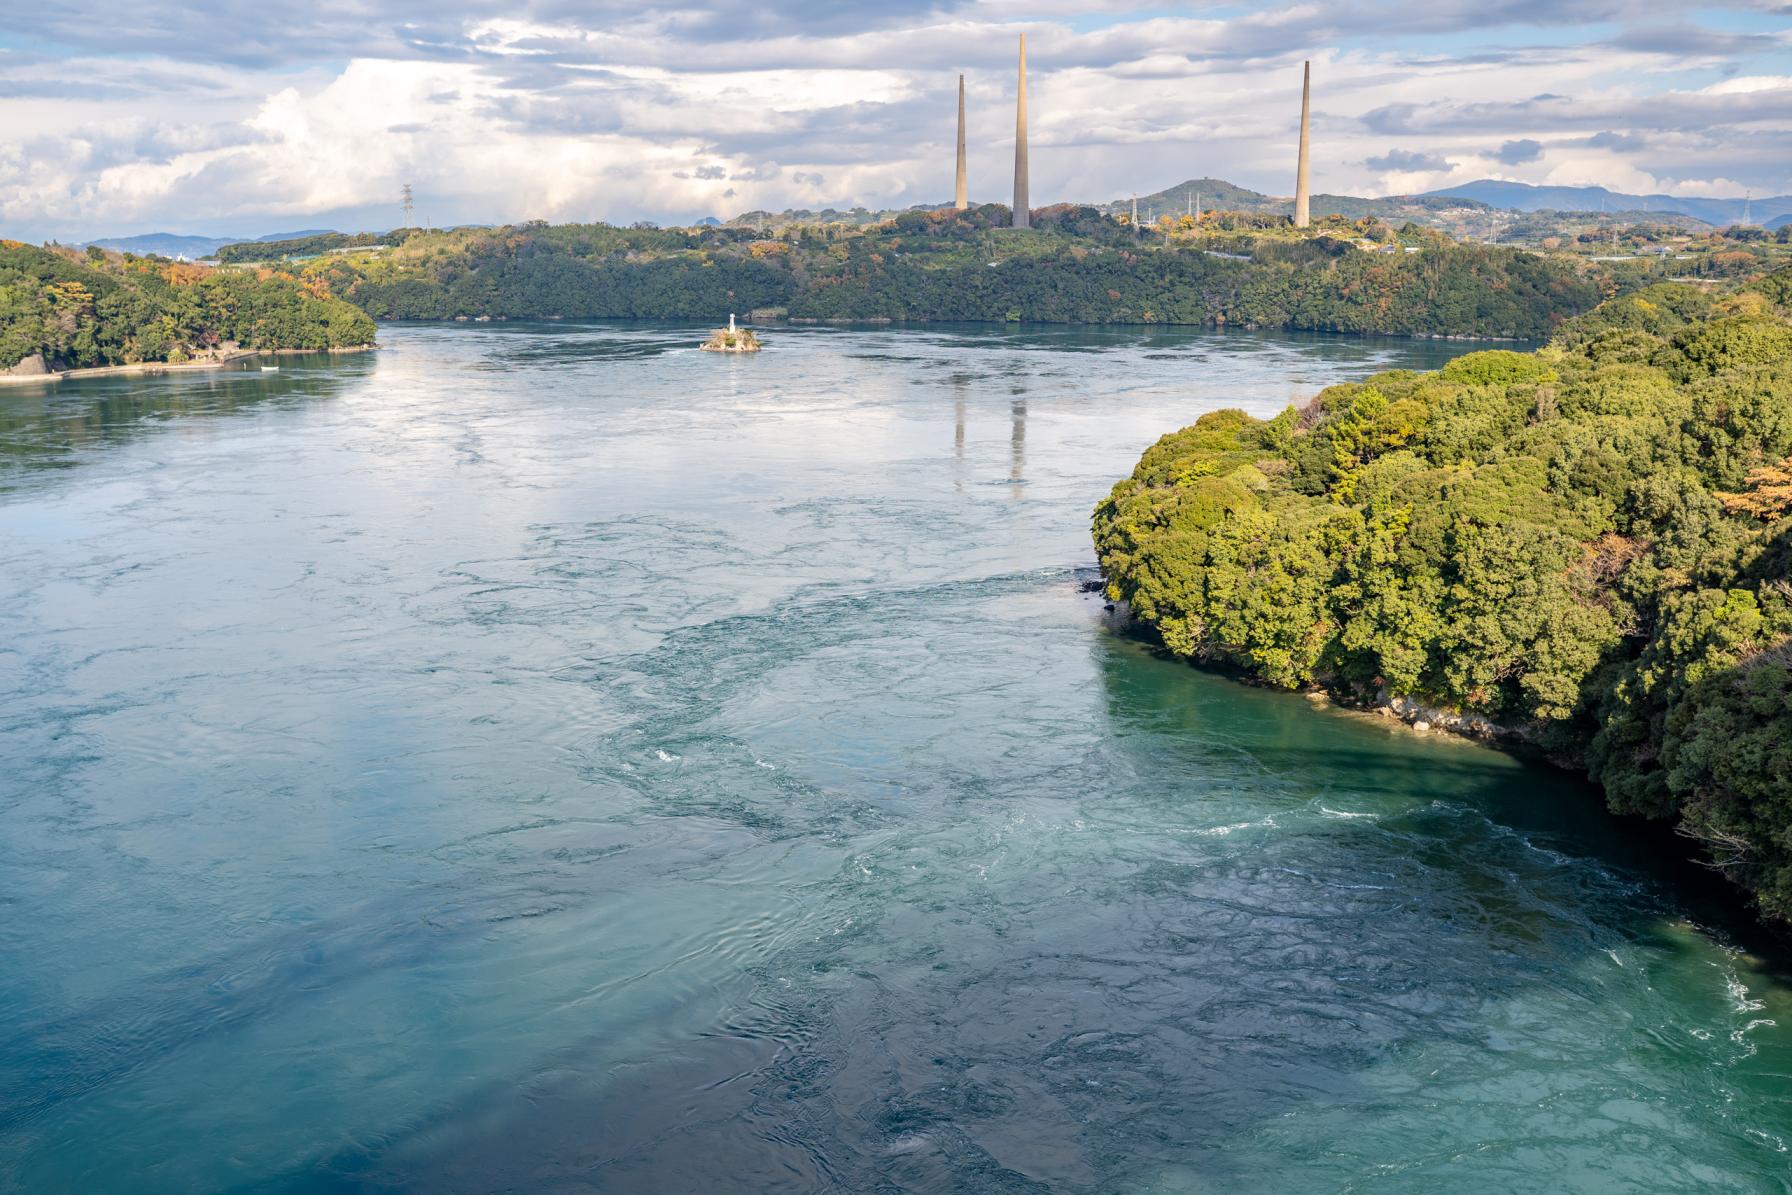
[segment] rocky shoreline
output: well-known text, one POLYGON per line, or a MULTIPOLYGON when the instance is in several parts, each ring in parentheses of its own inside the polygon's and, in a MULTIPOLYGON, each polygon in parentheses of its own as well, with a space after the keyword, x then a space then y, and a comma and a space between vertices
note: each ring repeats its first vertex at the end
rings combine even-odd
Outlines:
POLYGON ((370 344, 324 349, 292 349, 235 350, 189 362, 147 362, 58 370, 50 370, 39 355, 26 358, 11 369, 0 373, 0 385, 56 382, 67 379, 113 376, 150 375, 181 372, 215 370, 255 357, 304 355, 317 353, 344 354, 372 351, 378 345, 370 344), (32 361, 36 363, 36 369, 27 368, 32 361))
MULTIPOLYGON (((1426 704, 1414 698, 1395 695, 1384 689, 1368 700, 1323 683, 1298 690, 1314 706, 1331 706, 1343 712, 1398 722, 1418 734, 1443 733, 1502 749, 1533 752, 1554 765, 1576 771, 1574 764, 1537 751, 1532 736, 1523 729, 1498 723, 1484 716, 1426 704)), ((1125 602, 1108 601, 1104 595, 1105 580, 1081 580, 1078 590, 1086 597, 1101 604, 1108 620, 1117 628, 1149 632, 1151 627, 1134 616, 1125 602)), ((1269 687, 1247 671, 1227 667, 1222 671, 1246 684, 1269 687)))

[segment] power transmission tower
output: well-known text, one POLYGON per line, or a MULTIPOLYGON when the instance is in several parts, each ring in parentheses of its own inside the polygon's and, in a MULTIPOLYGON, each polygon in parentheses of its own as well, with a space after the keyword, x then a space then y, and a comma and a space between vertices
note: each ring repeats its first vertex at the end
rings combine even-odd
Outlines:
POLYGON ((405 219, 404 227, 408 228, 412 227, 414 206, 412 186, 408 182, 402 185, 401 192, 402 205, 405 219))

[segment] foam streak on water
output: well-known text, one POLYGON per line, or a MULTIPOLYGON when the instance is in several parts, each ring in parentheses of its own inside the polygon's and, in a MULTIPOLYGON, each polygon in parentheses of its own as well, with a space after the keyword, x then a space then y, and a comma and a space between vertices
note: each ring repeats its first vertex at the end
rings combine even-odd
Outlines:
POLYGON ((260 371, 103 380, 0 395, 0 1095, 0 1189, 340 1191, 1780 1191, 1792 1186, 1792 1018, 1785 987, 1674 894, 1680 881, 1566 777, 1190 671, 1113 632, 1089 596, 1088 509, 1156 436, 1221 405, 1267 414, 1331 381, 1439 361, 1464 347, 1176 331, 782 330, 750 361, 697 354, 690 328, 562 326, 388 329, 379 355, 260 371))

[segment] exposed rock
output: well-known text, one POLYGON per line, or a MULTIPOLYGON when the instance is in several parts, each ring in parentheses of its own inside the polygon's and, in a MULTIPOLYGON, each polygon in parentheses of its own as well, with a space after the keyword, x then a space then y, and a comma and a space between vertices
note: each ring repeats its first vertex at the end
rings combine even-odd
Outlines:
POLYGON ((735 317, 731 313, 728 327, 716 329, 700 347, 704 351, 731 353, 759 352, 761 345, 755 334, 749 329, 736 327, 735 317))

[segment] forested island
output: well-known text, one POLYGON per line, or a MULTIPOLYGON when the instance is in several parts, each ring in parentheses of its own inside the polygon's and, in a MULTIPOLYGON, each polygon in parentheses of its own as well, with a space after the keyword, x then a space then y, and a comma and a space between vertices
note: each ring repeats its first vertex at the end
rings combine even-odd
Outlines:
MULTIPOLYGON (((1361 333, 1542 339, 1564 320, 1590 309, 1602 298, 1602 273, 1570 258, 1458 243, 1432 230, 1334 218, 1309 235, 1292 236, 1285 219, 1212 212, 1184 227, 1141 229, 1089 207, 1060 206, 1036 212, 1034 231, 1011 232, 1007 207, 988 205, 963 211, 915 209, 873 226, 787 224, 774 235, 743 226, 668 229, 534 223, 497 229, 415 230, 368 247, 317 240, 300 274, 380 319, 708 318, 752 310, 756 317, 819 321, 964 321, 1220 325, 1361 333)), ((280 254, 282 244, 245 246, 243 253, 280 254)))
POLYGON ((84 252, 0 240, 0 375, 40 375, 68 370, 131 365, 178 365, 220 359, 239 352, 278 350, 329 350, 370 345, 377 327, 363 311, 315 286, 273 269, 223 270, 90 248, 84 252))
POLYGON ((371 339, 350 308, 380 320, 481 320, 588 318, 711 319, 742 311, 759 323, 935 321, 1201 325, 1391 335, 1542 340, 1604 299, 1672 276, 1732 280, 1784 259, 1784 248, 1759 230, 1714 230, 1697 236, 1671 225, 1611 229, 1542 223, 1544 244, 1525 247, 1468 243, 1411 220, 1396 226, 1375 212, 1431 211, 1404 202, 1358 215, 1324 214, 1302 231, 1276 211, 1209 209, 1133 223, 1130 212, 1064 204, 1037 210, 1032 230, 1014 232, 1007 207, 915 208, 896 213, 758 213, 690 228, 529 223, 495 228, 315 234, 225 246, 213 268, 134 255, 10 245, 0 257, 7 281, 0 370, 34 356, 58 367, 190 359, 223 346, 338 347, 371 339))
POLYGON ((1659 285, 1617 298, 1563 325, 1541 351, 1472 353, 1433 373, 1394 372, 1330 389, 1268 421, 1222 410, 1160 440, 1095 511, 1092 530, 1108 589, 1177 656, 1235 666, 1272 686, 1326 688, 1344 700, 1489 734, 1513 734, 1600 781, 1614 811, 1673 821, 1774 920, 1792 919, 1792 269, 1782 269, 1722 296, 1691 285, 1659 285))

